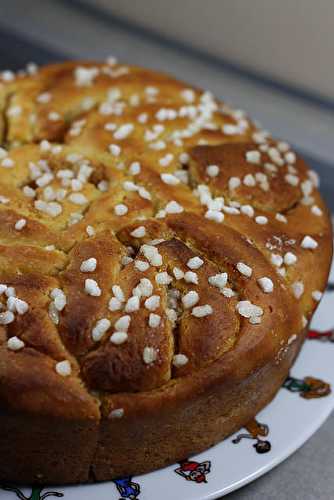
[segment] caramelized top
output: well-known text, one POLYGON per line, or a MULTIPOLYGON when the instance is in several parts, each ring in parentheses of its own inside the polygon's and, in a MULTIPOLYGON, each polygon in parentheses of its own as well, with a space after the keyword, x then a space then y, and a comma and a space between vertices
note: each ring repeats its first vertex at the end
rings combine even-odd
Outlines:
POLYGON ((244 348, 253 357, 263 341, 277 362, 312 315, 326 282, 331 254, 331 230, 327 210, 317 190, 318 178, 285 142, 275 141, 268 132, 258 129, 243 112, 229 108, 211 95, 161 74, 138 68, 111 63, 63 63, 16 76, 4 72, 0 85, 0 399, 3 410, 17 409, 76 418, 99 418, 100 400, 117 393, 151 392, 176 385, 244 348))

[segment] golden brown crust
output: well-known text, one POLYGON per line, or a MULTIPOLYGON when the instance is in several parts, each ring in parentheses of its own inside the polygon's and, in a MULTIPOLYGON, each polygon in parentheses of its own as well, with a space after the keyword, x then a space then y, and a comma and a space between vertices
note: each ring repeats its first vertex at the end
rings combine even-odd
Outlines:
MULTIPOLYGON (((332 249, 332 236, 328 212, 318 192, 316 177, 286 143, 280 142, 259 129, 242 113, 216 101, 211 94, 190 87, 165 75, 138 68, 119 65, 69 62, 40 69, 38 73, 0 82, 0 337, 0 409, 4 428, 16 428, 24 414, 30 424, 16 436, 15 446, 25 458, 16 468, 14 456, 0 470, 0 479, 51 482, 78 482, 111 478, 116 475, 145 472, 201 450, 239 428, 267 403, 276 393, 301 345, 305 326, 312 316, 327 279, 332 249), (58 439, 62 426, 67 433, 77 432, 77 440, 71 440, 71 458, 64 468, 53 469, 43 441, 49 433, 56 458, 66 453, 66 442, 58 439), (35 446, 29 451, 29 434, 35 438, 35 446), (201 434, 204 413, 207 431, 201 434), (77 457, 85 457, 79 467, 77 457), (133 453, 136 446, 144 453, 133 453)), ((7 453, 8 441, 1 433, 0 453, 7 453)))

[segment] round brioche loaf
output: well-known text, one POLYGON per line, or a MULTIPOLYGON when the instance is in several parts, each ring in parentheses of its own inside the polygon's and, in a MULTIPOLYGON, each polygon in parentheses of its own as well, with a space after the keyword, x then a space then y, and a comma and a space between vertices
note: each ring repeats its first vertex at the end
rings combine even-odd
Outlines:
POLYGON ((218 442, 248 422, 275 396, 302 344, 307 326, 326 284, 332 251, 330 217, 317 189, 317 177, 285 142, 277 141, 250 121, 246 115, 216 100, 211 93, 192 88, 164 74, 109 62, 103 63, 64 63, 37 69, 31 66, 26 74, 2 73, 0 88, 0 450, 0 481, 75 483, 143 473, 185 458, 218 442))

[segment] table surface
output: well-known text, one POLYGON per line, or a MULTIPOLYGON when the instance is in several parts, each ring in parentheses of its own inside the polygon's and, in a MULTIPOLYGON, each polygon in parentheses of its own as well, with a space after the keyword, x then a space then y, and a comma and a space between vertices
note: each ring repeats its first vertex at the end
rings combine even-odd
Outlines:
MULTIPOLYGON (((17 69, 30 60, 40 63, 67 58, 103 58, 111 54, 126 62, 167 70, 182 79, 211 90, 218 96, 243 108, 260 121, 277 136, 288 139, 306 158, 315 169, 319 171, 323 181, 322 192, 334 211, 334 144, 334 110, 280 90, 235 72, 209 57, 205 58, 194 51, 158 38, 123 23, 115 18, 102 15, 93 9, 89 10, 76 1, 32 0, 23 15, 19 15, 24 2, 17 0, 2 0, 0 7, 0 67, 17 69)), ((334 450, 334 414, 302 448, 280 465, 259 479, 239 490, 224 497, 233 500, 292 500, 331 500, 334 496, 334 476, 333 472, 334 450)))

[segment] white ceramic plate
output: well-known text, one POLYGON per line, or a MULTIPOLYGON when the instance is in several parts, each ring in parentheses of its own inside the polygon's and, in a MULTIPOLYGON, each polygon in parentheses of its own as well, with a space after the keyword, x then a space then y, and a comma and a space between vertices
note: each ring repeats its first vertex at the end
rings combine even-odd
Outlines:
MULTIPOLYGON (((66 500, 117 500, 122 499, 145 500, 206 500, 218 498, 252 481, 277 465, 301 446, 321 425, 334 407, 334 393, 329 394, 325 397, 310 399, 303 398, 299 392, 291 392, 283 387, 272 403, 257 416, 257 421, 269 425, 269 435, 259 439, 271 442, 271 451, 259 455, 254 446, 259 441, 255 439, 243 438, 238 444, 232 443, 237 435, 248 433, 245 429, 221 443, 201 454, 191 458, 188 464, 177 464, 146 475, 100 484, 61 488, 57 487, 48 487, 39 492, 37 488, 21 488, 15 492, 0 490, 0 500, 42 500, 49 498, 62 497, 66 500)), ((301 380, 308 375, 327 382, 334 388, 334 343, 327 338, 322 340, 307 340, 297 361, 291 371, 291 376, 301 380)), ((313 320, 312 328, 323 331, 334 328, 333 308, 334 304, 334 290, 326 292, 313 320)), ((334 271, 330 279, 334 284, 334 271)))

